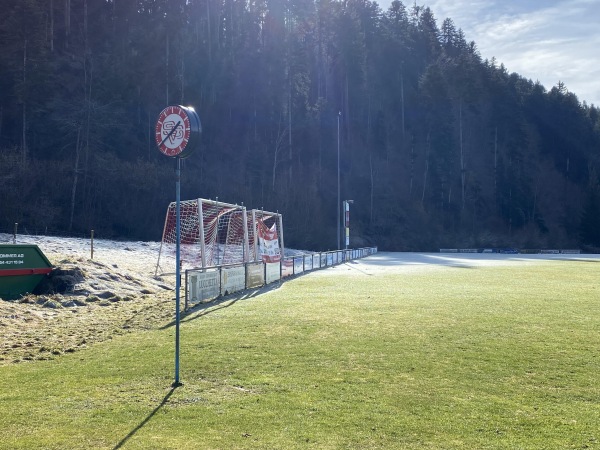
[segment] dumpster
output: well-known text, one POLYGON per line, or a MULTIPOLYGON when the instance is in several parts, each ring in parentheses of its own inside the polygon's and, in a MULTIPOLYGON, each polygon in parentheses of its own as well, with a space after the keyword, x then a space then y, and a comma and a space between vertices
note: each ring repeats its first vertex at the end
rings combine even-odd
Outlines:
POLYGON ((52 272, 52 265, 37 245, 18 245, 0 244, 0 299, 9 300, 18 298, 24 294, 31 293, 48 273, 52 272))

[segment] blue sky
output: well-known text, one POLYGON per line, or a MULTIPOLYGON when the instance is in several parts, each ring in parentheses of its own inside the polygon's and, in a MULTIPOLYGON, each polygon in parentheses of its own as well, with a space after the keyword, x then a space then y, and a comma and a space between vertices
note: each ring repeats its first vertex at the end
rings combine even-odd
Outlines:
MULTIPOLYGON (((580 100, 600 107, 600 0, 429 0, 416 3, 431 7, 439 27, 446 17, 452 18, 457 28, 462 28, 468 41, 475 41, 483 59, 495 57, 499 63, 503 63, 509 72, 515 72, 534 81, 538 80, 548 89, 562 81, 570 91, 576 94, 580 100)), ((392 0, 376 0, 385 11, 392 0)), ((404 4, 409 8, 415 2, 404 0, 404 4)))

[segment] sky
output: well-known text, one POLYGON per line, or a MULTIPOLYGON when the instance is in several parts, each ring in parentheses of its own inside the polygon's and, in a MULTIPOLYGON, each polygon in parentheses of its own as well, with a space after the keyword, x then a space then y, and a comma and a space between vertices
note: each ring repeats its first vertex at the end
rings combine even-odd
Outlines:
MULTIPOLYGON (((575 93, 580 101, 600 107, 600 0, 420 0, 417 4, 431 7, 439 27, 445 18, 450 17, 457 28, 463 28, 467 42, 475 41, 483 60, 495 57, 499 64, 503 63, 509 72, 516 72, 526 78, 538 81, 549 90, 561 80, 569 91, 575 93)), ((379 4, 384 11, 388 8, 392 0, 378 0, 379 4)), ((408 9, 414 2, 410 0, 403 0, 408 9)))

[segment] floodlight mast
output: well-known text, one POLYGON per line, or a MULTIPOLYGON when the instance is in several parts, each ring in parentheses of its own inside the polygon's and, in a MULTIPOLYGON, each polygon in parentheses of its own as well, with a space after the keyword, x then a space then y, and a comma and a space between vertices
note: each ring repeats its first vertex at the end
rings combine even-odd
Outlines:
POLYGON ((341 249, 340 219, 340 165, 340 124, 341 112, 339 110, 337 120, 337 203, 336 201, 337 209, 337 250, 341 249))

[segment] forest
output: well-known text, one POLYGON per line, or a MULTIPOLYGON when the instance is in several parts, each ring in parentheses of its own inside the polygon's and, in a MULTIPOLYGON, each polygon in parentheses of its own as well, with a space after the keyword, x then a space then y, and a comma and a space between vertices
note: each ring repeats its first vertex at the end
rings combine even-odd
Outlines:
POLYGON ((5 0, 0 17, 0 232, 11 233, 16 222, 20 232, 86 235, 93 229, 97 237, 139 240, 160 240, 168 204, 175 199, 175 160, 158 152, 154 135, 158 113, 168 105, 194 106, 202 122, 201 146, 182 162, 181 199, 205 198, 283 213, 286 246, 309 250, 324 250, 337 248, 338 182, 342 200, 353 199, 350 211, 350 246, 377 245, 380 250, 425 251, 448 247, 580 248, 588 252, 600 249, 600 108, 584 103, 559 80, 549 88, 509 71, 491 55, 483 55, 451 18, 436 18, 430 7, 394 1, 386 11, 370 0, 5 0))

